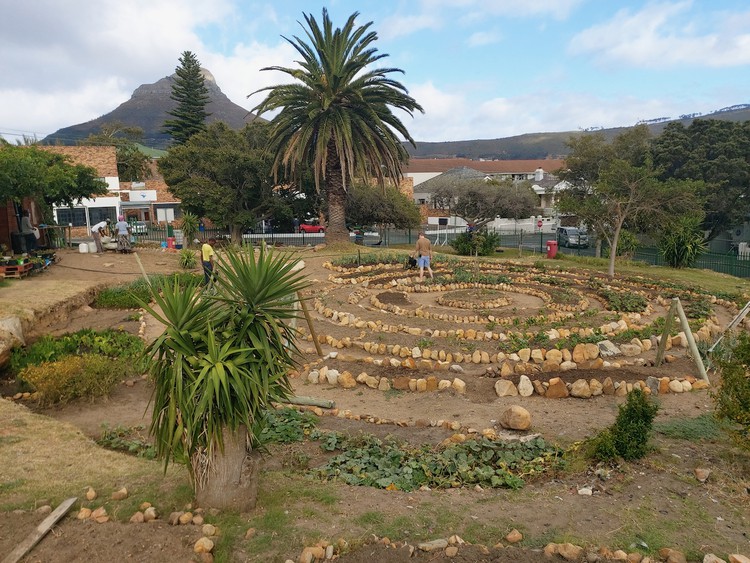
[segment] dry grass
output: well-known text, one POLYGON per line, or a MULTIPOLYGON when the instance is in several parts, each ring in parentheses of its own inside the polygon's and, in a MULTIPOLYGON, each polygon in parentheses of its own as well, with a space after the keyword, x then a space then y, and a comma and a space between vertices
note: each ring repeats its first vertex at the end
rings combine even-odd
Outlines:
POLYGON ((125 485, 130 490, 152 490, 182 486, 188 479, 182 467, 171 468, 165 476, 161 464, 102 449, 70 424, 32 413, 27 407, 0 398, 0 471, 0 510, 34 507, 41 498, 53 504, 71 496, 81 496, 89 485, 108 497, 111 492, 125 485))

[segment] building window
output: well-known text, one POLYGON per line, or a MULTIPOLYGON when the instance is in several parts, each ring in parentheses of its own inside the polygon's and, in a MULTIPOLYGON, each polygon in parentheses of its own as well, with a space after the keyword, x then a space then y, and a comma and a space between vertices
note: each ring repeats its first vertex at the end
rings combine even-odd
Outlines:
POLYGON ((58 225, 66 226, 70 224, 75 227, 86 226, 86 216, 84 208, 58 208, 56 211, 58 225))
POLYGON ((89 216, 90 224, 94 225, 102 221, 109 219, 113 222, 116 222, 116 207, 89 207, 89 216))

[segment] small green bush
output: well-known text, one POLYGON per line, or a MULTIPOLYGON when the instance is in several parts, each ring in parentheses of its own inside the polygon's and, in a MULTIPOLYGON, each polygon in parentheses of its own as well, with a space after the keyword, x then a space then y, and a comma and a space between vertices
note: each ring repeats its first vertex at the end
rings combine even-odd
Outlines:
POLYGON ((627 402, 619 407, 619 412, 614 424, 601 432, 590 441, 588 451, 590 457, 599 461, 613 461, 619 458, 629 461, 642 458, 648 453, 649 449, 648 443, 652 432, 653 421, 658 411, 658 405, 649 399, 647 395, 640 389, 635 389, 627 396, 627 402))
POLYGON ((131 283, 103 289, 97 296, 94 301, 93 306, 97 308, 120 309, 129 309, 141 307, 139 300, 148 302, 150 298, 150 292, 149 287, 145 280, 139 278, 131 283))
POLYGON ((190 270, 195 268, 197 264, 197 257, 194 251, 188 248, 182 248, 179 253, 179 263, 180 267, 186 270, 190 270))
POLYGON ((18 376, 38 393, 38 400, 42 406, 68 402, 77 398, 86 398, 91 399, 109 395, 115 386, 124 379, 135 375, 133 362, 123 359, 116 360, 98 355, 87 354, 80 356, 64 356, 60 360, 28 366, 18 376))
POLYGON ((663 233, 659 242, 659 250, 668 265, 674 268, 683 268, 693 266, 699 257, 709 249, 701 226, 702 216, 683 216, 670 223, 663 233))
POLYGON ((460 255, 474 255, 485 256, 492 255, 500 244, 500 234, 483 230, 482 231, 471 233, 460 233, 454 240, 449 243, 456 251, 460 255))
POLYGON ((739 444, 746 448, 750 448, 750 336, 743 331, 730 349, 726 357, 716 359, 720 369, 721 377, 721 383, 713 395, 716 408, 716 416, 736 425, 733 432, 739 444))

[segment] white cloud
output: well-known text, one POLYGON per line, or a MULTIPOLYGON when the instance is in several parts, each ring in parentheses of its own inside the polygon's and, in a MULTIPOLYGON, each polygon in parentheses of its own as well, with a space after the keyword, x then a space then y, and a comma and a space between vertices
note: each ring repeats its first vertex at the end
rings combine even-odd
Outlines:
POLYGON ((395 15, 384 19, 378 24, 377 31, 379 36, 385 39, 391 39, 412 34, 425 29, 439 30, 443 24, 442 19, 435 13, 424 13, 416 15, 395 15))
POLYGON ((733 14, 729 13, 693 16, 700 19, 684 19, 691 6, 690 0, 684 2, 651 4, 634 13, 627 9, 618 11, 612 19, 607 22, 593 26, 575 35, 568 46, 571 54, 591 54, 600 64, 625 64, 638 67, 661 68, 679 65, 714 67, 728 67, 750 64, 750 36, 745 25, 738 25, 736 19, 747 22, 750 18, 750 13, 733 14), (709 30, 702 31, 707 25, 709 30))
POLYGON ((479 47, 500 42, 502 38, 501 34, 497 32, 480 31, 472 34, 467 40, 467 44, 471 47, 479 47))

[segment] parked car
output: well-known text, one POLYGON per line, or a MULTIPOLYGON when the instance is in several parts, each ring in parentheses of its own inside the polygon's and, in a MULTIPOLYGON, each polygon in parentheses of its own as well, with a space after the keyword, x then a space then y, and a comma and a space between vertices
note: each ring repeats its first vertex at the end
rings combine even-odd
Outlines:
POLYGON ((576 227, 558 227, 557 230, 556 236, 558 244, 563 247, 567 247, 588 248, 589 244, 587 233, 576 227))
POLYGON ((325 233, 325 227, 321 225, 312 223, 302 223, 299 227, 300 232, 309 233, 325 233))

